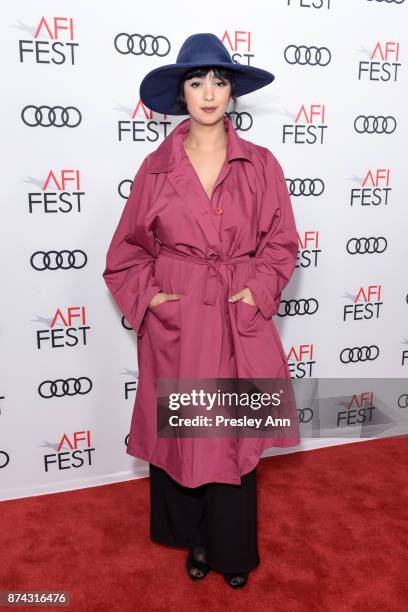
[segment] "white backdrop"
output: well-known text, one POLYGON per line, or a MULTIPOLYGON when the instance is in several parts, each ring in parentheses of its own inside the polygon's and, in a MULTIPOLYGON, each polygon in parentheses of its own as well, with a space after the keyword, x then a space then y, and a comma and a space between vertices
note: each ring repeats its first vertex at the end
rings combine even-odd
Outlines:
MULTIPOLYGON (((157 66, 174 62, 183 40, 194 32, 214 32, 237 60, 270 70, 277 76, 273 84, 237 100, 242 137, 269 148, 280 161, 293 194, 292 202, 299 233, 299 263, 282 299, 309 300, 314 314, 304 314, 304 302, 283 302, 276 320, 294 377, 406 377, 408 359, 407 298, 407 195, 405 147, 407 128, 406 24, 408 3, 367 0, 287 0, 197 4, 158 0, 151 5, 119 0, 113 3, 40 1, 3 5, 1 26, 2 94, 2 130, 1 287, 0 476, 2 500, 147 476, 147 464, 125 453, 138 375, 135 334, 124 323, 102 279, 106 251, 129 192, 131 180, 145 156, 154 149, 183 117, 160 116, 139 105, 138 88, 144 74, 157 66), (351 206, 352 189, 359 190, 370 171, 376 181, 378 201, 368 189, 363 202, 357 190, 351 206), (352 362, 346 348, 367 346, 376 357, 352 362), (311 184, 293 179, 315 179, 314 187, 325 185, 321 196, 309 196, 311 184), (363 252, 353 255, 346 251, 350 238, 371 238, 350 244, 363 252), (306 122, 318 139, 315 143, 304 143, 306 122), (41 106, 72 108, 65 115, 57 109, 54 116, 47 109, 34 113, 41 106), (360 115, 389 117, 386 121, 357 119, 360 115), (125 53, 128 36, 133 34, 133 53, 125 53), (59 259, 46 251, 69 251, 59 259), (82 379, 54 386, 49 381, 82 379)), ((301 446, 272 453, 296 451, 344 442, 344 438, 304 440, 301 446)))

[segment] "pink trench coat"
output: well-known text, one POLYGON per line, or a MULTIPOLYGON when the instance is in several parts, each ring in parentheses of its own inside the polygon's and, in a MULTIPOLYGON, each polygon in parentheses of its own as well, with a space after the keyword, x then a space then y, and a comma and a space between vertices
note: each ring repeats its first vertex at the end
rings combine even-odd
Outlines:
POLYGON ((181 143, 189 130, 190 118, 184 119, 142 163, 134 178, 132 188, 107 253, 104 280, 120 309, 137 334, 139 377, 127 449, 127 453, 163 468, 174 479, 184 486, 195 487, 208 482, 241 484, 241 477, 256 467, 263 450, 273 446, 294 446, 300 443, 298 425, 292 425, 291 436, 283 438, 251 437, 161 438, 157 435, 156 378, 214 378, 219 377, 290 378, 286 357, 272 317, 278 310, 281 293, 294 271, 298 247, 297 232, 290 200, 281 166, 270 150, 239 137, 229 118, 225 116, 224 123, 228 138, 226 160, 216 181, 210 201, 181 143), (257 307, 240 301, 229 303, 227 298, 245 287, 250 287, 257 307), (159 291, 182 294, 178 301, 166 301, 149 309, 148 304, 159 291))

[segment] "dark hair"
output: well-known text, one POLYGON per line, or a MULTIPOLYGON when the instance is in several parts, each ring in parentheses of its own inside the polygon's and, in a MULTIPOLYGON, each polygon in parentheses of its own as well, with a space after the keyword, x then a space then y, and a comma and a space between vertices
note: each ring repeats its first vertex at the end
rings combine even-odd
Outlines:
POLYGON ((233 101, 233 111, 236 111, 237 101, 237 97, 235 94, 235 77, 233 71, 220 67, 208 65, 210 66, 205 66, 193 68, 186 72, 179 81, 178 86, 176 102, 176 108, 184 114, 188 114, 188 111, 184 94, 184 82, 189 79, 196 77, 203 77, 207 75, 210 70, 213 70, 215 77, 228 81, 231 86, 231 98, 233 101))

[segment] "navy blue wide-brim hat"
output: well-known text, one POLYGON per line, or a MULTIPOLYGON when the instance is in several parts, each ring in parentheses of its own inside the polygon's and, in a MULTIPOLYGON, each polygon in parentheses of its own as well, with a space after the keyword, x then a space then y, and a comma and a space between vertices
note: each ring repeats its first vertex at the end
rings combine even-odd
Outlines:
POLYGON ((235 93, 237 97, 244 95, 259 89, 271 83, 275 77, 272 73, 262 69, 237 63, 233 61, 226 48, 217 36, 211 33, 198 33, 190 36, 185 40, 179 51, 175 64, 169 64, 154 69, 145 75, 140 84, 140 98, 147 108, 158 113, 173 115, 181 115, 186 114, 184 110, 176 106, 177 92, 180 80, 190 69, 202 66, 210 66, 226 68, 232 71, 235 77, 235 93))

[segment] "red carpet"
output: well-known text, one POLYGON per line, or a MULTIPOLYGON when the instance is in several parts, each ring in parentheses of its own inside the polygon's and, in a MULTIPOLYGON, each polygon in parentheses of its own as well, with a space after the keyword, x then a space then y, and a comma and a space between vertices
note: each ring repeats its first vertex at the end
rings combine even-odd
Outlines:
MULTIPOLYGON (((148 536, 149 514, 148 479, 5 502, 1 503, 0 590, 30 590, 69 591, 71 598, 70 610, 77 612, 87 611, 200 610, 234 610, 290 612, 402 611, 408 609, 408 451, 407 437, 362 442, 262 459, 258 467, 259 537, 261 563, 244 589, 235 591, 226 584, 221 575, 212 572, 201 582, 194 582, 184 573, 186 551, 152 543, 148 536)), ((56 609, 47 607, 18 607, 19 610, 56 609)))

